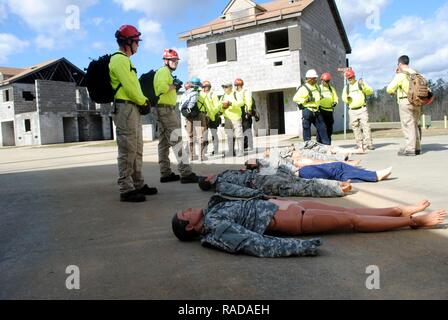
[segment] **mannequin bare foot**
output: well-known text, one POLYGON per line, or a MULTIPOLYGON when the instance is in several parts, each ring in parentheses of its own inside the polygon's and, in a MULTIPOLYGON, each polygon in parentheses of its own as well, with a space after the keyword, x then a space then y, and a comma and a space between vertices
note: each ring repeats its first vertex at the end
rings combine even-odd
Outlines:
POLYGON ((415 227, 421 228, 422 227, 426 227, 435 226, 443 223, 446 217, 446 211, 443 209, 439 209, 441 210, 434 211, 430 213, 419 215, 411 216, 411 220, 415 223, 415 227))
POLYGON ((401 210, 401 216, 406 217, 408 217, 419 212, 421 212, 423 211, 431 205, 429 204, 431 204, 429 200, 423 200, 421 201, 415 205, 407 206, 401 206, 397 207, 401 210))
POLYGON ((375 172, 377 173, 378 181, 386 180, 391 174, 392 172, 392 167, 389 168, 375 172))

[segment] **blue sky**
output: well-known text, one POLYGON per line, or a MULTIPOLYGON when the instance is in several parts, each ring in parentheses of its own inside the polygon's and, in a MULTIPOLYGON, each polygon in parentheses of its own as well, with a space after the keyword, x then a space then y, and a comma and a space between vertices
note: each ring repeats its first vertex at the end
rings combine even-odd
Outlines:
MULTIPOLYGON (((123 23, 133 24, 141 28, 145 38, 144 44, 139 51, 132 59, 140 74, 161 65, 160 55, 165 47, 178 48, 185 62, 185 42, 178 40, 179 33, 201 25, 219 16, 228 0, 166 0, 162 1, 142 0, 0 0, 0 66, 25 67, 47 60, 64 56, 81 68, 88 66, 89 59, 115 50, 114 32, 123 23), (74 22, 79 8, 79 28, 74 22)), ((379 87, 386 84, 396 63, 397 55, 405 53, 409 54, 421 72, 426 72, 430 78, 448 77, 448 31, 448 1, 438 0, 415 1, 393 0, 370 0, 365 1, 345 0, 336 0, 347 29, 354 53, 349 57, 356 70, 371 83, 379 87), (411 37, 406 36, 416 26, 411 37)), ((177 73, 184 80, 187 76, 186 64, 182 63, 177 73)), ((261 4, 267 1, 256 1, 261 4)))

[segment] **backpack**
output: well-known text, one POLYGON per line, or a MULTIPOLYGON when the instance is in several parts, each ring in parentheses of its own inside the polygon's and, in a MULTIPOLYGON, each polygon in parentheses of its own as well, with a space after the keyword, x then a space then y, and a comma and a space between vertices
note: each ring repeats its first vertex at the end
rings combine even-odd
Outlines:
POLYGON ((154 107, 157 105, 159 98, 155 93, 154 83, 154 79, 156 72, 155 70, 150 70, 149 72, 141 75, 139 79, 140 84, 143 94, 145 95, 149 102, 150 106, 154 107))
POLYGON ((181 109, 181 114, 186 118, 189 120, 192 120, 197 118, 200 113, 200 110, 198 105, 199 103, 199 101, 195 103, 195 105, 191 109, 186 106, 182 106, 181 109))
POLYGON ((408 72, 402 72, 406 74, 409 80, 409 90, 407 93, 407 97, 411 105, 417 107, 421 107, 427 104, 427 101, 430 94, 430 90, 428 81, 419 73, 411 74, 408 72))
POLYGON ((93 101, 100 104, 103 103, 113 103, 115 95, 122 85, 120 83, 116 89, 114 89, 111 84, 111 80, 109 70, 109 64, 112 56, 119 54, 125 55, 121 52, 117 52, 111 55, 109 54, 100 57, 96 60, 92 60, 86 70, 86 85, 90 96, 93 101))

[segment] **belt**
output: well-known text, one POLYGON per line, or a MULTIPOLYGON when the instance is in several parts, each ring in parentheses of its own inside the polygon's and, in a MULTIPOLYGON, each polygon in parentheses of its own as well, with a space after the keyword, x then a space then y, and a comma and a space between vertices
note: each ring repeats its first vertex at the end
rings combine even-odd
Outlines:
POLYGON ((114 103, 118 103, 131 104, 137 106, 137 104, 133 102, 128 100, 117 99, 113 100, 116 102, 114 103))
POLYGON ((162 104, 158 104, 157 107, 171 108, 175 108, 175 106, 174 105, 162 104))
POLYGON ((406 96, 404 97, 400 97, 399 100, 407 99, 409 97, 406 96))
POLYGON ((355 108, 350 108, 350 110, 359 110, 366 107, 367 106, 361 106, 363 107, 355 108))

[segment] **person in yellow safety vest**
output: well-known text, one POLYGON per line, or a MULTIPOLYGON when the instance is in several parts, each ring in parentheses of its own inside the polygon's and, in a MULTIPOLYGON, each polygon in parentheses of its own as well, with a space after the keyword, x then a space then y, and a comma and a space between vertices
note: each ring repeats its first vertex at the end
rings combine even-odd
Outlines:
POLYGON ((367 102, 366 97, 372 95, 375 91, 362 79, 356 81, 356 75, 353 69, 348 69, 345 75, 348 80, 348 85, 343 89, 342 98, 345 104, 348 105, 351 124, 354 134, 357 146, 357 150, 354 151, 363 153, 365 149, 374 150, 369 121, 369 117, 367 107, 367 102))
POLYGON ((306 72, 306 80, 305 84, 301 85, 298 90, 293 99, 293 101, 299 105, 299 109, 302 110, 302 115, 303 137, 304 141, 311 141, 311 125, 313 124, 317 130, 317 136, 320 141, 318 142, 326 145, 330 145, 330 141, 328 137, 327 130, 324 120, 320 111, 320 102, 322 98, 322 94, 320 90, 320 87, 317 82, 318 78, 318 73, 312 69, 306 72))
POLYGON ((244 106, 244 101, 234 92, 232 87, 232 83, 227 83, 222 85, 223 91, 224 89, 224 94, 219 101, 219 110, 223 113, 225 120, 225 125, 227 136, 228 149, 228 153, 230 156, 234 156, 234 138, 236 141, 237 147, 237 151, 236 156, 240 157, 244 155, 244 139, 241 116, 242 118, 242 112, 241 107, 244 106))
POLYGON ((419 123, 421 114, 421 108, 413 106, 409 101, 407 95, 409 91, 410 83, 409 76, 418 72, 409 67, 410 60, 408 56, 401 56, 398 60, 398 67, 394 78, 387 88, 387 92, 392 95, 396 94, 399 108, 402 129, 406 142, 405 147, 398 152, 398 156, 415 156, 421 154, 421 136, 419 127, 419 123))
POLYGON ((221 123, 221 120, 219 112, 219 100, 218 96, 211 91, 212 86, 210 81, 206 80, 202 82, 202 89, 200 92, 200 98, 203 102, 205 106, 207 115, 206 119, 207 127, 210 131, 212 136, 213 148, 211 155, 218 154, 219 150, 219 145, 218 128, 221 123))
POLYGON ((197 77, 193 77, 185 86, 186 91, 182 96, 180 103, 181 114, 185 117, 185 128, 187 133, 187 137, 189 150, 189 158, 192 162, 195 158, 195 140, 199 142, 200 146, 200 162, 205 160, 206 136, 205 137, 206 129, 206 108, 205 103, 200 96, 200 92, 202 85, 201 80, 197 77))
MULTIPOLYGON (((332 77, 331 73, 327 72, 321 75, 321 83, 320 87, 322 95, 322 99, 320 102, 320 111, 324 120, 327 130, 328 137, 331 145, 332 139, 333 130, 334 122, 334 108, 338 105, 339 101, 339 97, 338 97, 336 89, 330 84, 332 77)), ((319 139, 318 137, 318 142, 320 142, 319 139)))
POLYGON ((252 126, 253 122, 252 117, 252 103, 253 105, 252 96, 252 92, 246 89, 243 89, 244 83, 243 79, 237 78, 234 82, 235 89, 236 93, 240 95, 240 99, 244 100, 244 105, 242 108, 242 122, 244 137, 244 149, 249 151, 253 150, 253 141, 252 126))
POLYGON ((188 163, 188 159, 178 158, 178 169, 181 176, 174 174, 171 169, 171 165, 169 157, 170 148, 181 148, 174 152, 177 157, 181 157, 182 151, 182 141, 181 126, 178 118, 176 114, 177 92, 183 84, 179 81, 175 81, 172 74, 177 68, 179 60, 178 53, 172 49, 165 49, 163 55, 164 66, 158 69, 154 77, 154 87, 155 93, 159 98, 156 109, 160 132, 158 148, 158 153, 161 177, 159 182, 164 183, 175 181, 180 181, 182 183, 197 183, 198 177, 192 171, 191 167, 188 163))
POLYGON ((142 121, 139 106, 148 104, 147 99, 143 94, 138 80, 136 71, 130 59, 132 55, 136 54, 139 46, 140 38, 141 33, 133 26, 129 25, 123 25, 115 33, 116 40, 119 46, 119 51, 111 57, 109 65, 109 73, 111 80, 111 85, 116 91, 114 98, 114 107, 113 120, 116 127, 116 134, 118 150, 118 164, 119 174, 118 183, 120 191, 120 201, 129 202, 141 202, 146 200, 145 195, 152 195, 157 193, 157 189, 148 187, 144 182, 144 178, 142 173, 143 155, 142 121))

